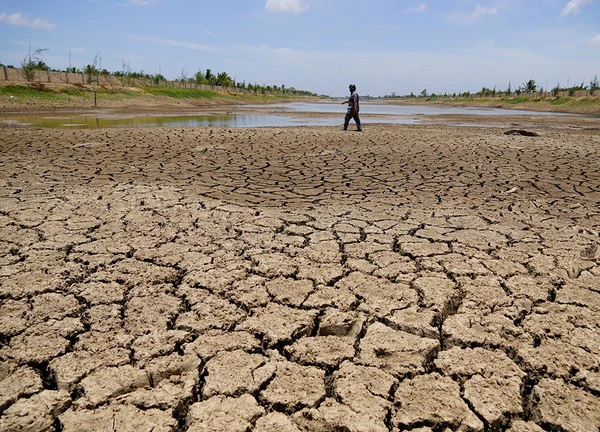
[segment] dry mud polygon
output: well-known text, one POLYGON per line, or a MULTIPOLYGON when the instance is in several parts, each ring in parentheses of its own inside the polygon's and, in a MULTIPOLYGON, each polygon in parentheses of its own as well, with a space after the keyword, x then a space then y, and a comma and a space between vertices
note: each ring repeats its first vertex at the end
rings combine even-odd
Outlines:
POLYGON ((597 131, 571 128, 539 128, 540 137, 506 136, 501 128, 371 125, 361 134, 316 127, 247 129, 208 128, 156 129, 55 130, 1 126, 0 138, 0 431, 336 431, 567 431, 594 432, 600 429, 600 136, 597 131))

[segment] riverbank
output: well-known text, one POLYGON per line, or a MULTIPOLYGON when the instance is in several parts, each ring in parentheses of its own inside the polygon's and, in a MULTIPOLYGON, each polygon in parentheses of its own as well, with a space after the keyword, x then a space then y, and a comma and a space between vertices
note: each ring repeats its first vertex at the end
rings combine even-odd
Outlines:
POLYGON ((594 129, 535 127, 540 136, 505 135, 505 129, 432 125, 370 125, 362 134, 331 127, 264 128, 256 129, 208 128, 65 130, 0 125, 0 395, 0 430, 21 430, 34 423, 39 430, 209 430, 214 431, 443 430, 596 430, 600 425, 598 355, 600 296, 600 136, 594 129))
POLYGON ((0 87, 0 113, 9 113, 33 111, 38 112, 53 112, 98 109, 109 109, 119 112, 163 112, 193 110, 205 108, 225 108, 233 105, 244 104, 266 104, 292 101, 315 100, 315 98, 279 93, 256 94, 247 92, 236 92, 213 90, 198 90, 182 88, 165 88, 151 87, 147 88, 133 87, 120 87, 110 88, 87 86, 47 86, 5 85, 0 87))
POLYGON ((401 105, 422 105, 445 106, 478 107, 496 108, 520 110, 578 114, 586 114, 600 116, 600 96, 592 96, 574 97, 570 96, 554 97, 543 97, 521 96, 498 98, 464 98, 434 97, 394 98, 374 98, 369 100, 379 103, 385 103, 401 105))
MULTIPOLYGON (((33 111, 47 112, 99 109, 108 109, 118 112, 162 112, 185 111, 202 109, 225 110, 234 105, 254 105, 304 101, 337 101, 342 100, 277 93, 256 94, 247 92, 241 92, 206 90, 197 90, 181 88, 133 87, 114 87, 72 86, 12 85, 0 85, 0 113, 9 113, 33 111)), ((452 106, 498 108, 532 111, 583 114, 600 116, 600 96, 544 98, 536 98, 525 96, 518 96, 510 98, 445 98, 441 97, 417 98, 364 98, 363 103, 406 105, 452 106)))

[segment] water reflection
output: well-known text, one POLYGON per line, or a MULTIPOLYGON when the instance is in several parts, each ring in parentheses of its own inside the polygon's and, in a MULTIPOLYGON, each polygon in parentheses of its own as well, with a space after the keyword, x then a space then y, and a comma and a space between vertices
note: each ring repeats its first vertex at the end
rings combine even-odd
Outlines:
POLYGON ((95 114, 60 116, 46 116, 38 114, 7 115, 2 117, 1 121, 38 127, 57 128, 111 128, 134 127, 229 127, 240 128, 261 127, 292 126, 307 125, 305 126, 333 125, 341 123, 339 119, 306 119, 283 115, 241 114, 213 114, 166 116, 130 116, 120 117, 99 115, 95 114))
MULTIPOLYGON (((562 113, 533 111, 517 110, 488 107, 435 106, 429 105, 402 105, 367 103, 361 103, 361 114, 404 116, 439 115, 480 115, 503 116, 517 116, 521 115, 536 116, 552 116, 571 115, 562 113)), ((340 113, 340 105, 331 103, 292 102, 294 103, 273 104, 268 107, 277 110, 292 112, 333 113, 340 113)), ((251 107, 259 108, 259 105, 251 107)))
MULTIPOLYGON (((134 127, 227 127, 240 128, 263 127, 316 126, 336 126, 342 124, 345 108, 337 103, 299 103, 293 103, 253 106, 238 106, 238 113, 216 114, 164 115, 118 115, 94 112, 90 113, 67 115, 27 114, 2 116, 0 119, 5 122, 18 123, 37 127, 60 128, 111 128, 134 127)), ((363 121, 377 123, 410 124, 418 123, 421 116, 433 116, 445 114, 506 116, 511 115, 525 115, 529 116, 562 115, 555 113, 511 110, 492 108, 479 108, 389 105, 368 103, 361 106, 363 121)))
POLYGON ((206 126, 229 126, 232 120, 230 115, 199 115, 187 116, 183 115, 173 116, 130 116, 118 117, 113 115, 99 116, 95 114, 72 115, 66 116, 47 116, 31 114, 17 115, 6 116, 6 120, 32 126, 54 128, 108 128, 131 127, 173 127, 206 126))

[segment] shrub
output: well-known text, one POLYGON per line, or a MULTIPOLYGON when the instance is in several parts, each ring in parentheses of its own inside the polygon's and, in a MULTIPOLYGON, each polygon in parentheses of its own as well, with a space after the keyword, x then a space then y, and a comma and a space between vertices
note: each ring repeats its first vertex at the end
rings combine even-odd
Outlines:
POLYGON ((42 61, 41 56, 43 52, 47 51, 47 49, 37 49, 32 54, 31 49, 31 44, 29 47, 28 53, 22 61, 21 66, 22 73, 25 79, 29 82, 34 80, 36 70, 48 70, 48 66, 42 61))

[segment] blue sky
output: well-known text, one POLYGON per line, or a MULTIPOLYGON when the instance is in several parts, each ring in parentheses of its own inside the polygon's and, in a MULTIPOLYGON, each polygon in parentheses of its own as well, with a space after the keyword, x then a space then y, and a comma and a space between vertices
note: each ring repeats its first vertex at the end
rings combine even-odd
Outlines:
POLYGON ((19 66, 31 45, 32 49, 47 49, 42 58, 52 68, 63 69, 71 65, 80 69, 93 62, 97 54, 102 67, 110 71, 122 70, 125 63, 131 71, 162 74, 170 79, 210 69, 215 73, 224 71, 237 80, 267 85, 276 84, 332 95, 346 95, 348 83, 355 83, 360 94, 374 95, 420 93, 424 88, 430 93, 477 91, 484 87, 504 89, 511 83, 513 89, 531 78, 545 88, 586 83, 600 74, 600 0, 250 0, 0 0, 0 63, 19 66))

